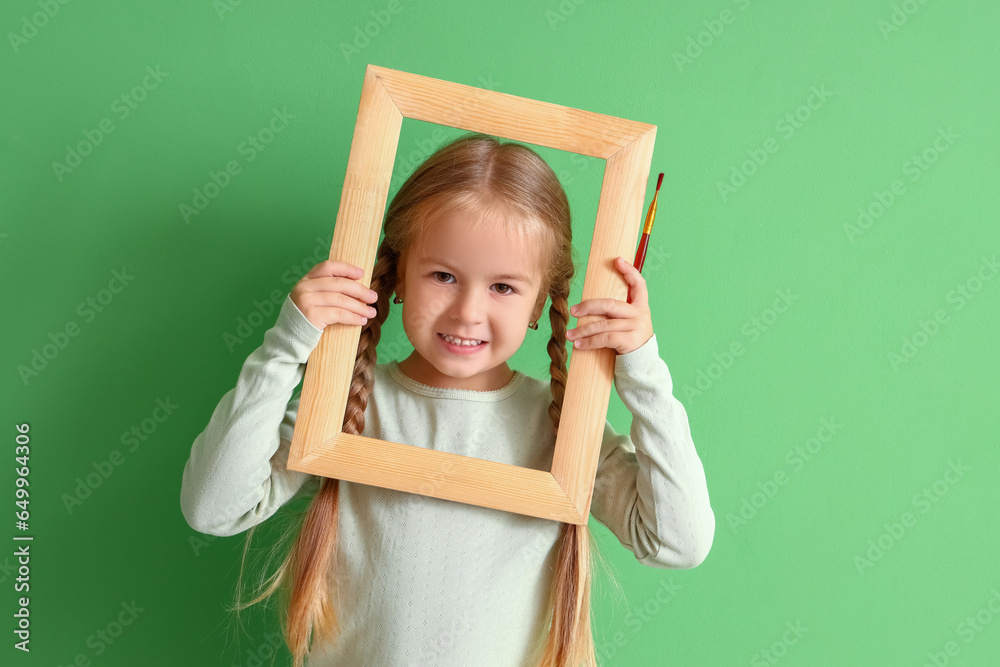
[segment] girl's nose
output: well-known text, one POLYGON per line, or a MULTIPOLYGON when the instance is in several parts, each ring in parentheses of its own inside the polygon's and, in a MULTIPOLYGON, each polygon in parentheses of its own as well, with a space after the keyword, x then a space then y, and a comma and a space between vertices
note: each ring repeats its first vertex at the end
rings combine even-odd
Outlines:
POLYGON ((453 304, 452 311, 453 317, 460 322, 464 324, 477 324, 483 321, 485 314, 485 304, 483 296, 476 289, 462 289, 453 304))

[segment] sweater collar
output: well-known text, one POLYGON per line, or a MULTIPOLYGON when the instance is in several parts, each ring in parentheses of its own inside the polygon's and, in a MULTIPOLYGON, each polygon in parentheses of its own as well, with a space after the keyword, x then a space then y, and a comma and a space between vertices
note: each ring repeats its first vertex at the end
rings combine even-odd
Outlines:
POLYGON ((526 376, 515 370, 511 381, 503 387, 489 391, 482 391, 463 389, 434 387, 415 381, 404 374, 398 367, 398 362, 394 361, 385 364, 390 375, 395 382, 408 391, 416 394, 433 398, 448 399, 482 402, 496 402, 504 400, 513 395, 522 384, 526 376))

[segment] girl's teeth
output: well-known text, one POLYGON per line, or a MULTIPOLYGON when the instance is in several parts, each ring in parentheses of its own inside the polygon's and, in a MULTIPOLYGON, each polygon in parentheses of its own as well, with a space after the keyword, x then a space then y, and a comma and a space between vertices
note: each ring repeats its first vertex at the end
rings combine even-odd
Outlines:
POLYGON ((472 346, 480 344, 483 341, 475 340, 467 340, 458 338, 448 335, 442 335, 443 338, 448 342, 455 345, 464 346, 472 346))

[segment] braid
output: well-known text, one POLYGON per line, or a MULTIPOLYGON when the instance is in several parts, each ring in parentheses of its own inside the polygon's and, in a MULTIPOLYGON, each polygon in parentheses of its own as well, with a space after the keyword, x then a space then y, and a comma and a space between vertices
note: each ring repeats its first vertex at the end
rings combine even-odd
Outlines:
MULTIPOLYGON (((539 667, 596 667, 596 656, 591 625, 591 576, 590 559, 592 538, 587 523, 579 524, 561 523, 556 564, 549 597, 550 626, 539 667)), ((558 430, 567 376, 566 330, 569 319, 568 293, 573 274, 571 267, 565 280, 553 285, 549 312, 552 334, 547 347, 551 361, 550 368, 552 401, 548 411, 555 429, 558 430)))
MULTIPOLYGON (((285 630, 285 637, 296 667, 301 666, 310 644, 333 638, 340 631, 332 600, 336 577, 335 569, 338 537, 339 480, 324 477, 319 490, 306 513, 301 530, 289 558, 290 568, 282 568, 292 580, 285 630)), ((377 262, 372 275, 371 288, 379 294, 376 304, 377 315, 362 328, 343 427, 343 432, 358 435, 365 427, 365 411, 374 382, 374 367, 377 359, 376 348, 389 308, 389 298, 396 284, 396 262, 398 255, 383 242, 379 249, 377 262)))
MULTIPOLYGON (((569 311, 567 294, 568 289, 553 289, 549 311, 551 330, 551 337, 548 343, 547 348, 551 361, 550 368, 552 401, 548 410, 554 429, 558 429, 566 386, 568 353, 566 347, 566 332, 569 319, 569 311)), ((566 286, 558 286, 568 288, 568 280, 566 286)))
POLYGON ((382 325, 387 317, 389 309, 389 300, 395 288, 398 253, 394 251, 383 241, 379 248, 377 261, 372 273, 371 288, 378 296, 375 306, 378 314, 361 329, 354 373, 348 398, 343 427, 343 432, 357 435, 363 431, 365 424, 365 411, 374 381, 373 370, 377 360, 376 348, 380 338, 382 325))

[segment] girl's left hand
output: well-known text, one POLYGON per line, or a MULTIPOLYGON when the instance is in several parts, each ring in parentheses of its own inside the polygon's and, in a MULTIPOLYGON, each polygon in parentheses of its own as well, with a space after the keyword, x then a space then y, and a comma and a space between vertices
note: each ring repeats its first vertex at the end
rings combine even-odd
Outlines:
POLYGON ((577 318, 594 315, 604 315, 605 318, 568 330, 567 339, 573 341, 575 349, 613 348, 619 354, 626 354, 639 348, 649 340, 653 334, 646 282, 638 270, 623 258, 617 257, 614 266, 621 272, 629 286, 632 298, 631 303, 614 299, 590 299, 572 307, 569 312, 577 318))

